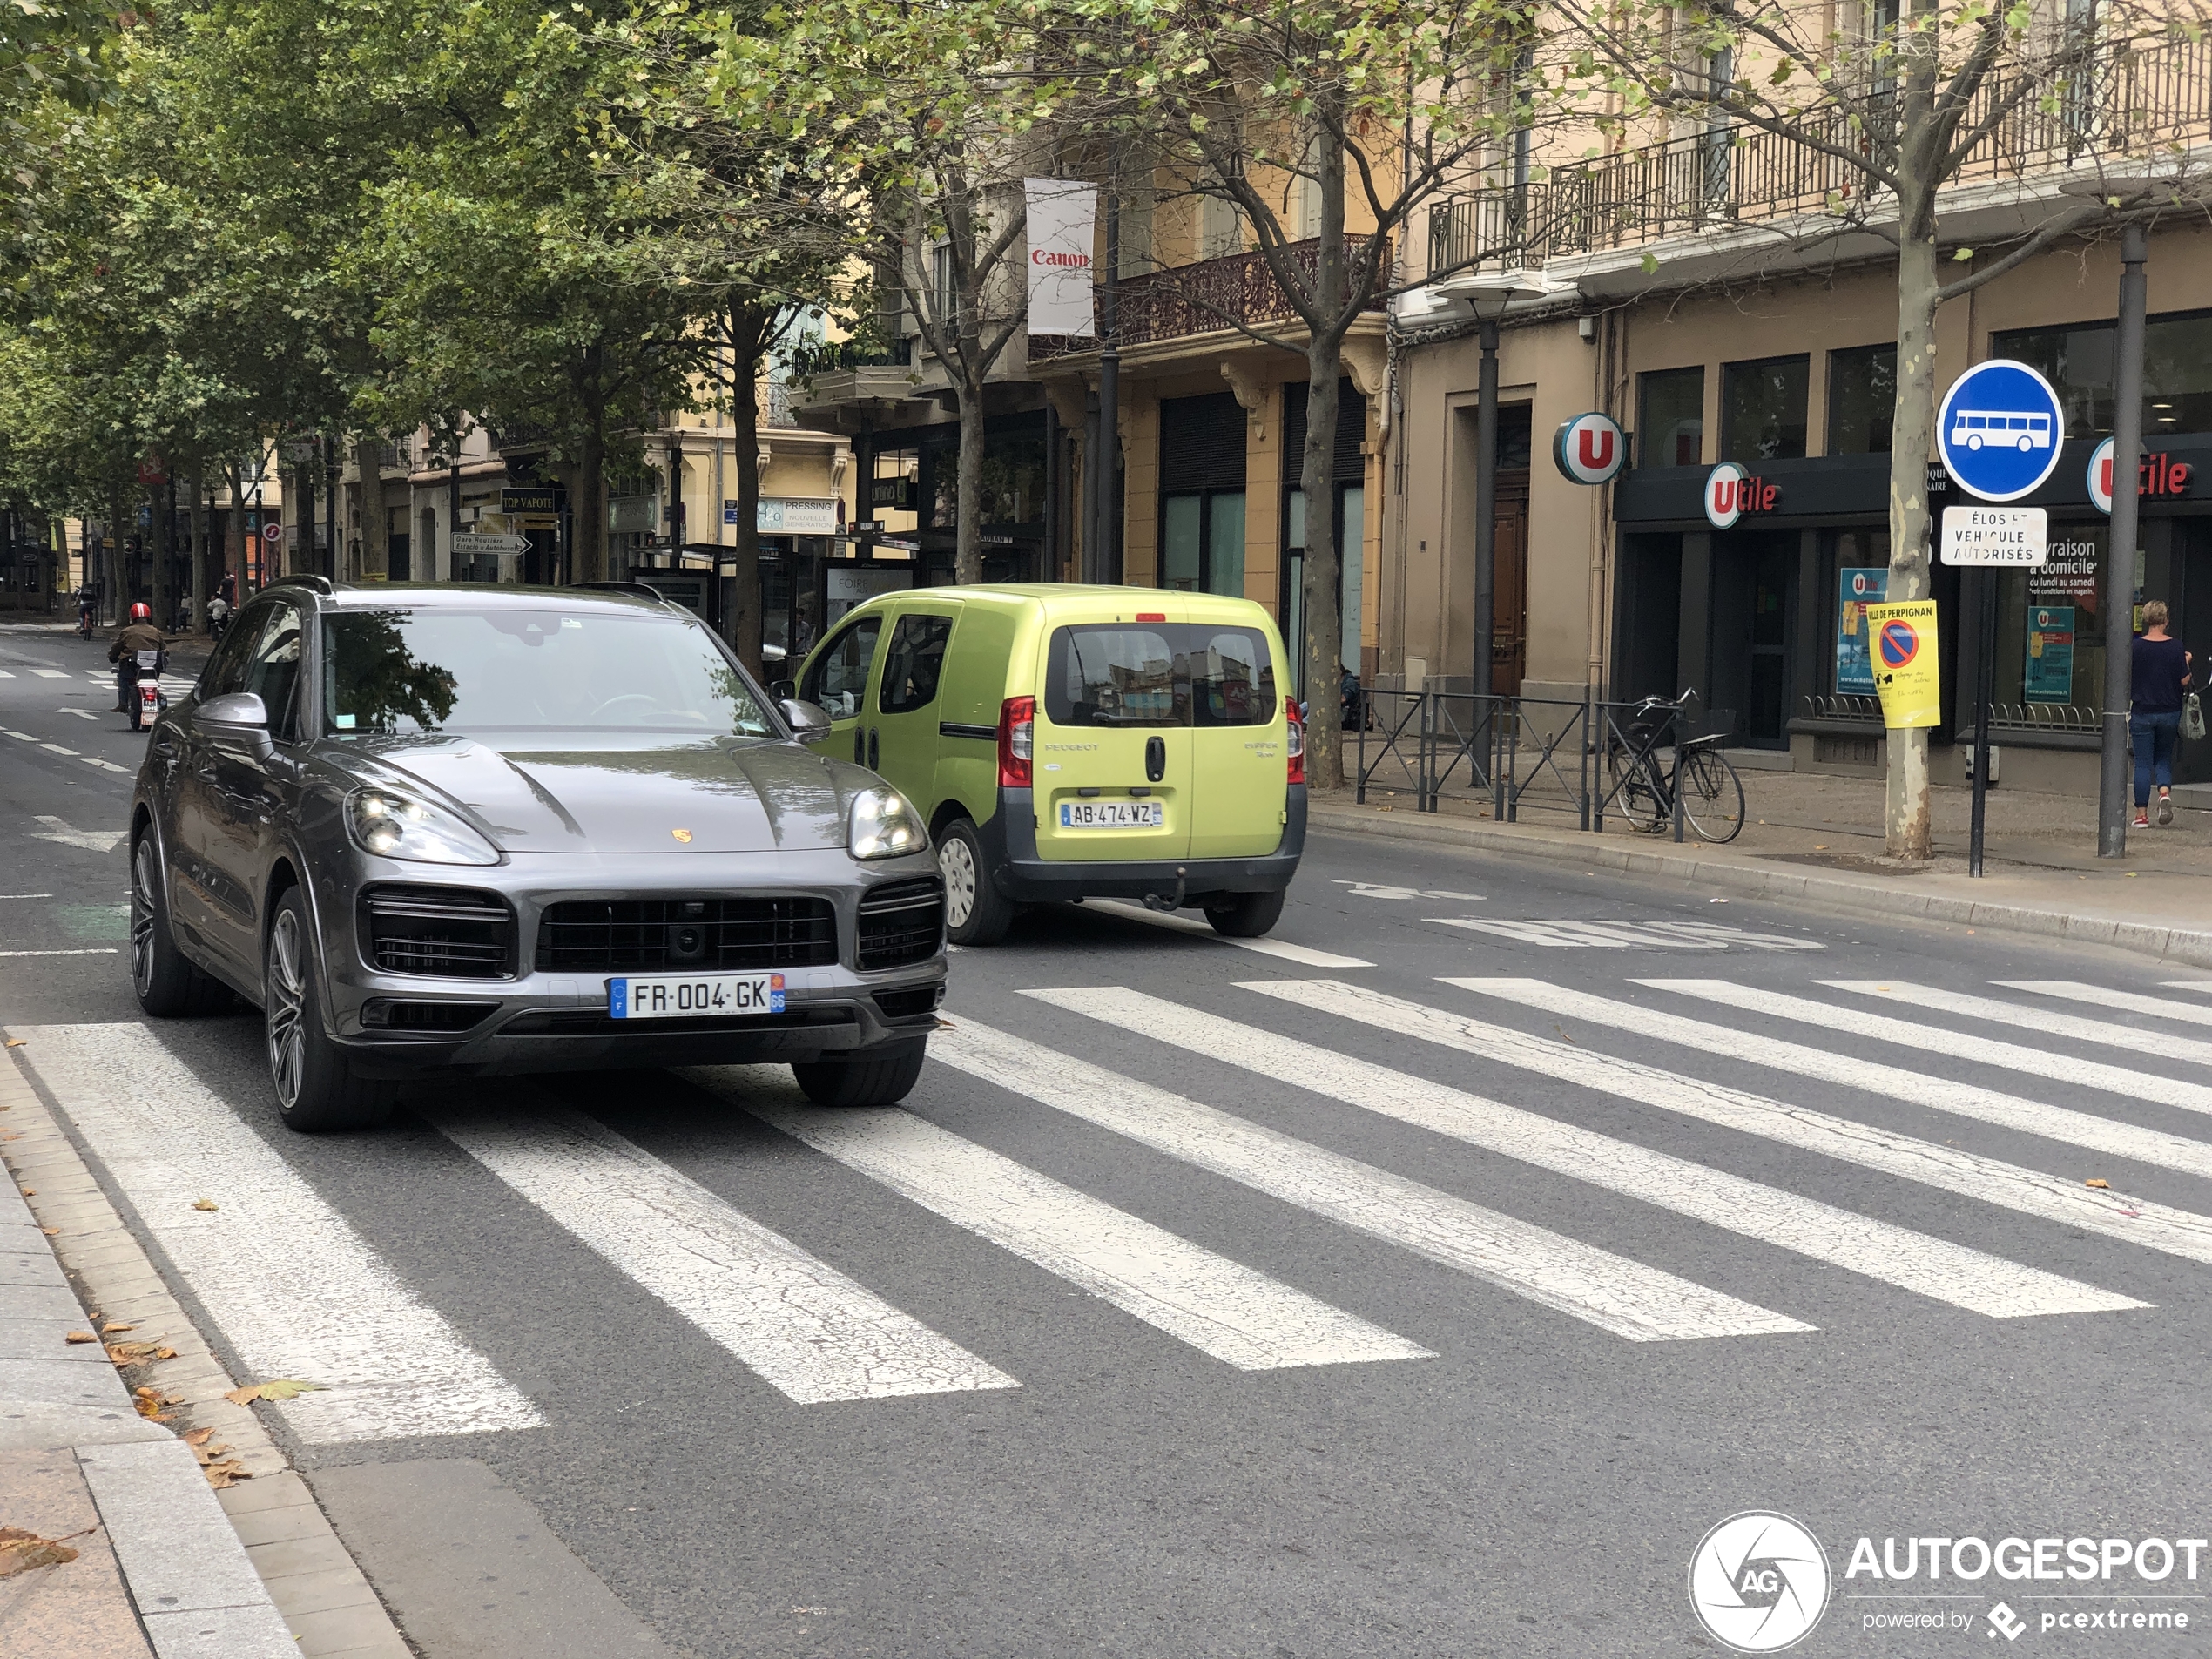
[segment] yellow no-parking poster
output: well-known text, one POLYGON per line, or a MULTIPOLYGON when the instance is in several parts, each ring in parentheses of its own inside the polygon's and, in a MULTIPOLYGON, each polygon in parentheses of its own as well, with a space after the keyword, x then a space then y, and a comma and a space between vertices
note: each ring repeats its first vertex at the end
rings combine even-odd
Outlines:
POLYGON ((1874 680, 1887 729, 1934 726, 1939 724, 1941 695, 1938 664, 1937 607, 1932 599, 1868 605, 1864 611, 1870 632, 1870 652, 1874 680))

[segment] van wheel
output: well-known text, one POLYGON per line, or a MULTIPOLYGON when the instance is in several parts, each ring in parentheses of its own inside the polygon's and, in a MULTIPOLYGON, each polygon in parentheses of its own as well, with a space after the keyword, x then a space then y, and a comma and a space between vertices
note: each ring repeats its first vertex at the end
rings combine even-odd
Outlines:
POLYGON ((825 1107, 857 1108, 894 1106, 904 1099, 919 1079, 925 1056, 925 1046, 918 1044, 907 1051, 880 1059, 796 1063, 792 1068, 796 1082, 810 1101, 825 1107))
POLYGON ((1231 938, 1255 938, 1267 934, 1279 919, 1286 896, 1282 889, 1268 893, 1249 893, 1226 896, 1219 904, 1208 904, 1204 914, 1216 932, 1231 938))
POLYGON ((296 887, 284 894, 273 922, 265 960, 264 987, 266 1047, 281 1119, 288 1129, 306 1132, 366 1129, 380 1125, 390 1116, 397 1089, 395 1082, 357 1077, 344 1050, 333 1042, 324 1029, 318 982, 304 901, 296 887))
POLYGON ((203 974, 178 950, 171 934, 163 897, 157 838, 150 827, 133 847, 129 927, 131 967, 134 992, 146 1014, 163 1018, 211 1013, 226 1006, 232 995, 227 987, 203 974))
POLYGON ((948 936, 954 943, 965 946, 989 946, 1002 939, 1013 921, 1014 907, 995 887, 991 880, 979 833, 971 820, 958 818, 947 826, 936 851, 945 883, 948 936))

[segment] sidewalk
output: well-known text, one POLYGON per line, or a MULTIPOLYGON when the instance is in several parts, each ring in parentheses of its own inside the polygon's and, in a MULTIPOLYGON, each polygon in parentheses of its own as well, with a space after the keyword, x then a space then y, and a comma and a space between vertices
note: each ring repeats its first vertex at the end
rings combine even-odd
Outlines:
MULTIPOLYGON (((1747 819, 1739 836, 1723 848, 1640 833, 1613 818, 1602 836, 1579 832, 1570 795, 1548 775, 1522 799, 1517 822, 1492 823, 1489 799, 1446 798, 1433 815, 1418 813, 1413 793, 1370 786, 1367 806, 1355 805, 1352 791, 1313 803, 1314 828, 1347 830, 1703 883, 1746 895, 1785 899, 1857 912, 2000 928, 2107 945, 2212 968, 2212 882, 2184 879, 2212 876, 2212 813, 2177 802, 2171 827, 2129 830, 2128 856, 2114 861, 2097 859, 2094 800, 1995 788, 1987 796, 1985 876, 1966 874, 1971 792, 1949 785, 1931 791, 1936 858, 1923 865, 1901 865, 1883 857, 1884 785, 1881 780, 1742 768, 1747 819)), ((1561 757, 1568 783, 1575 781, 1574 757, 1561 757)))
POLYGON ((408 1659, 386 1612, 249 1406, 225 1398, 236 1385, 189 1322, 20 1069, 18 1049, 0 1056, 0 1149, 12 1179, 0 1184, 0 1627, 10 1659, 408 1659))

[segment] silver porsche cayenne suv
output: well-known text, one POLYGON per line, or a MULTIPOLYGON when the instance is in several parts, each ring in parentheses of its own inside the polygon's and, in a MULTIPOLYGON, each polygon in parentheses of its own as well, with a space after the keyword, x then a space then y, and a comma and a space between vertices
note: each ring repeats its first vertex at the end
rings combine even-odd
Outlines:
POLYGON ((141 1006, 159 1018, 215 1010, 236 994, 264 1009, 269 1064, 283 1121, 303 1131, 369 1126, 383 1119, 407 1078, 702 1063, 788 1062, 803 1090, 821 1104, 880 1105, 900 1100, 917 1077, 945 981, 942 889, 926 828, 904 798, 867 769, 817 756, 797 741, 827 717, 802 703, 773 706, 711 629, 647 589, 348 585, 304 577, 273 583, 243 609, 196 685, 155 725, 136 787, 130 831, 132 974, 141 1006))

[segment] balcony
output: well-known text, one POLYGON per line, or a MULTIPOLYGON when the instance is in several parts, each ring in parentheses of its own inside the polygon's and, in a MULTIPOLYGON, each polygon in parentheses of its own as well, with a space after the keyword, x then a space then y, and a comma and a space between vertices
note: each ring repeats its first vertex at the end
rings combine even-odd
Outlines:
MULTIPOLYGON (((1197 262, 1122 280, 1116 287, 1116 343, 1123 348, 1217 333, 1238 327, 1303 326, 1296 310, 1280 287, 1263 253, 1251 252, 1197 262)), ((1031 362, 1097 351, 1097 339, 1036 335, 1029 340, 1031 362)), ((1320 246, 1318 239, 1290 245, 1287 251, 1296 268, 1310 281, 1317 265, 1320 246)), ((1346 238, 1347 258, 1363 246, 1366 238, 1346 238)))
MULTIPOLYGON (((1764 132, 1738 127, 1553 168, 1542 181, 1477 190, 1434 206, 1429 215, 1428 271, 1433 274, 1490 269, 1538 268, 1555 259, 1638 247, 1672 236, 1807 216, 1879 211, 1883 202, 1865 175, 1838 157, 1764 132)), ((2145 155, 2212 140, 2212 39, 2178 39, 2147 51, 2115 51, 2078 86, 2057 86, 2049 98, 2032 91, 1986 133, 1946 184, 2024 182, 2088 162, 2145 155)), ((1843 149, 1865 148, 1867 138, 1841 111, 1824 111, 1805 124, 1817 139, 1843 149)), ((1963 126, 1971 131, 2018 90, 2015 79, 1986 85, 1963 126)))

